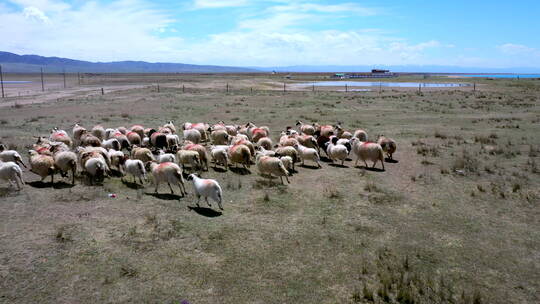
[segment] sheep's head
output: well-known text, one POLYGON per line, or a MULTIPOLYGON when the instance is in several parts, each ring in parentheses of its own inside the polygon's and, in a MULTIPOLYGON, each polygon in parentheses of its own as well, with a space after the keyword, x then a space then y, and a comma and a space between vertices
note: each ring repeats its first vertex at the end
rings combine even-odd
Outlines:
POLYGON ((332 144, 336 145, 335 144, 337 143, 338 139, 337 137, 333 137, 331 140, 332 144))
POLYGON ((298 120, 296 122, 296 126, 302 125, 302 122, 298 120))
POLYGON ((0 144, 0 152, 4 151, 5 149, 6 151, 6 146, 4 144, 0 144))

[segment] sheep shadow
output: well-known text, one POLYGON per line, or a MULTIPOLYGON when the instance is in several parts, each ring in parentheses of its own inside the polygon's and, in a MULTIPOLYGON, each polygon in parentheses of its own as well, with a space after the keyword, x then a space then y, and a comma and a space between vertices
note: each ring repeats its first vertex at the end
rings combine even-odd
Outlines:
POLYGON ((365 170, 375 172, 385 172, 385 170, 380 168, 375 168, 363 166, 356 166, 356 168, 364 169, 365 170))
POLYGON ((216 172, 224 173, 227 172, 227 169, 220 167, 210 167, 216 172))
POLYGON ((111 169, 110 172, 110 177, 122 177, 125 175, 120 171, 115 169, 111 169))
POLYGON ((55 182, 53 186, 52 184, 52 188, 57 189, 64 189, 73 188, 74 186, 73 184, 62 181, 58 181, 60 182, 55 182))
POLYGON ((131 182, 126 180, 121 179, 122 184, 131 189, 136 190, 140 189, 144 189, 144 185, 141 185, 135 182, 131 182))
POLYGON ((229 167, 230 171, 236 174, 243 175, 247 175, 251 174, 251 171, 248 169, 241 167, 229 167))
POLYGON ((255 189, 259 189, 275 187, 282 187, 287 185, 288 184, 286 180, 284 178, 284 183, 283 185, 278 177, 270 176, 270 179, 269 177, 265 177, 261 178, 255 180, 253 185, 255 189))
POLYGON ((327 165, 338 168, 349 168, 349 166, 344 165, 336 163, 331 163, 327 165))
POLYGON ((166 193, 153 193, 155 192, 148 193, 147 191, 146 195, 152 196, 159 199, 164 200, 179 200, 184 196, 181 196, 176 194, 166 193))
POLYGON ((384 162, 391 163, 399 163, 399 161, 397 160, 392 159, 388 158, 383 159, 386 161, 384 162))
POLYGON ((318 166, 314 165, 313 165, 299 164, 301 165, 297 165, 300 167, 313 170, 320 169, 318 166))
POLYGON ((331 159, 325 156, 320 156, 320 161, 327 163, 331 163, 332 161, 331 159))
POLYGON ((55 185, 51 182, 35 181, 31 181, 33 182, 26 182, 26 184, 34 188, 42 189, 45 188, 53 188, 54 186, 55 185))
POLYGON ((187 206, 188 210, 190 211, 194 211, 198 214, 203 216, 211 218, 221 216, 223 213, 210 208, 205 207, 191 206, 187 206))

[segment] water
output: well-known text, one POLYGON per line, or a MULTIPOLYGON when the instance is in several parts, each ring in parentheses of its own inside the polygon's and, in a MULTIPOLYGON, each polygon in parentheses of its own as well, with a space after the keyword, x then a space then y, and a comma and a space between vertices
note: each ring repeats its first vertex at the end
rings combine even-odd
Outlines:
POLYGON ((323 82, 307 83, 300 83, 295 85, 304 86, 339 86, 343 87, 346 85, 349 87, 376 87, 380 86, 385 87, 399 87, 414 88, 418 88, 419 86, 428 88, 451 87, 457 87, 470 86, 470 84, 456 83, 430 83, 408 82, 376 82, 354 81, 321 81, 323 82))
POLYGON ((4 84, 15 84, 28 83, 32 83, 32 81, 3 81, 4 84))
POLYGON ((451 76, 471 77, 493 78, 540 78, 540 74, 482 74, 479 74, 475 75, 453 75, 451 76))

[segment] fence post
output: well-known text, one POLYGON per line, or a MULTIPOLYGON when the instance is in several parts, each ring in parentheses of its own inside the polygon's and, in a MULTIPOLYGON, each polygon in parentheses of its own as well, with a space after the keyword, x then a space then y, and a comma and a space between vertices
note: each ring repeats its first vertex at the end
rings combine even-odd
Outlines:
POLYGON ((312 87, 312 92, 316 91, 315 90, 315 84, 313 84, 312 87))
POLYGON ((0 80, 1 88, 2 98, 6 97, 5 96, 4 91, 3 78, 2 67, 0 64, 0 80))
POLYGON ((349 85, 345 84, 345 92, 348 92, 348 86, 349 85))
POLYGON ((104 90, 105 89, 101 88, 101 94, 104 95, 104 90))
POLYGON ((419 86, 418 91, 421 92, 421 84, 419 84, 419 86))
POLYGON ((475 93, 476 89, 476 83, 473 83, 473 90, 475 93))
POLYGON ((230 84, 226 83, 226 91, 228 94, 229 90, 229 85, 230 84))
POLYGON ((81 83, 80 72, 77 73, 78 80, 78 84, 80 87, 81 83))
POLYGON ((182 85, 182 92, 185 93, 185 85, 182 85))
POLYGON ((66 78, 65 69, 63 69, 63 87, 66 88, 66 78))
POLYGON ((253 92, 253 88, 251 86, 250 89, 251 95, 253 92))
POLYGON ((382 88, 382 84, 380 81, 379 86, 379 94, 381 94, 382 88))
POLYGON ((158 83, 157 85, 157 91, 159 94, 160 91, 160 87, 158 83))
POLYGON ((286 92, 286 84, 284 81, 283 86, 283 92, 286 92))
POLYGON ((43 72, 43 68, 40 68, 41 82, 42 87, 42 91, 44 91, 44 81, 43 72))

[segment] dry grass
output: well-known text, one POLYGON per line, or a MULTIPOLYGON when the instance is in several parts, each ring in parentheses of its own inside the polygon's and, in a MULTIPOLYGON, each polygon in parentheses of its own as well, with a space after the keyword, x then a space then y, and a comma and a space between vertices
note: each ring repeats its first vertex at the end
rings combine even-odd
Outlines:
MULTIPOLYGON (((57 175, 55 189, 26 170, 24 176, 29 183, 21 193, 0 184, 2 235, 0 239, 0 297, 5 303, 92 303, 111 302, 206 303, 538 303, 540 235, 538 231, 539 170, 539 81, 477 81, 480 92, 472 93, 467 88, 456 90, 386 90, 382 92, 286 92, 262 90, 268 88, 280 89, 281 76, 225 75, 168 76, 159 82, 154 75, 139 84, 160 83, 159 94, 154 86, 115 91, 106 86, 107 80, 115 84, 137 82, 127 76, 102 80, 97 75, 88 82, 105 86, 105 96, 96 90, 67 96, 57 103, 28 105, 0 110, 0 141, 24 153, 35 140, 34 135, 48 135, 54 125, 69 130, 76 120, 88 127, 101 122, 105 127, 129 126, 137 122, 154 128, 170 120, 242 123, 249 121, 270 126, 272 139, 277 140, 280 130, 298 120, 331 124, 340 121, 347 130, 362 128, 372 136, 384 134, 397 140, 396 163, 385 162, 386 172, 356 168, 348 160, 343 168, 323 163, 323 169, 298 168, 289 185, 282 186, 278 180, 261 177, 253 165, 248 172, 237 170, 204 172, 202 176, 217 179, 224 191, 224 213, 208 208, 203 201, 199 209, 189 183, 187 197, 164 194, 154 195, 151 184, 142 189, 130 188, 118 178, 107 178, 102 186, 84 185, 79 178, 75 187, 63 184, 57 175), (226 82, 232 84, 230 93, 223 92, 226 82), (118 198, 109 198, 107 193, 117 193, 118 198)), ((305 79, 315 79, 321 75, 304 75, 305 79)))

